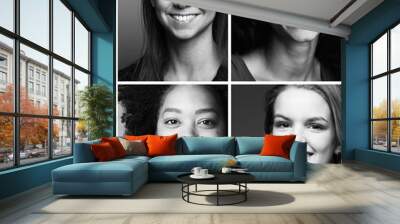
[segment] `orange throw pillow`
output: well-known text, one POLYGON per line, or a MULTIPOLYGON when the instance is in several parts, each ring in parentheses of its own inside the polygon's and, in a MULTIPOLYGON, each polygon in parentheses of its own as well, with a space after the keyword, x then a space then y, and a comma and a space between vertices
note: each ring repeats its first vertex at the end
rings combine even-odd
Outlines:
POLYGON ((152 157, 166 155, 176 155, 176 147, 177 134, 170 136, 165 136, 149 135, 147 138, 148 156, 152 157))
POLYGON ((91 149, 97 161, 103 162, 104 161, 108 161, 116 159, 117 157, 114 150, 111 145, 111 144, 107 142, 102 142, 104 143, 94 144, 91 145, 91 149))
POLYGON ((139 140, 145 142, 148 137, 148 135, 135 136, 133 135, 125 135, 124 138, 130 141, 134 141, 139 140))
POLYGON ((103 137, 101 140, 101 142, 107 142, 111 145, 114 150, 115 154, 117 157, 118 158, 124 157, 126 156, 126 152, 123 146, 120 142, 117 137, 103 137))
POLYGON ((296 137, 295 135, 280 136, 266 135, 264 137, 264 144, 262 149, 260 153, 260 155, 265 156, 278 156, 283 157, 287 159, 290 159, 290 149, 296 137))

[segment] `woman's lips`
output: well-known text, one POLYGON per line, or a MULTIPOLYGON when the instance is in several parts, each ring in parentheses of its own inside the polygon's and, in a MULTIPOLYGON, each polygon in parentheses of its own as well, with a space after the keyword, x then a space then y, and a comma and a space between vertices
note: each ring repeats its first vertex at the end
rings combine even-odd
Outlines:
POLYGON ((194 18, 198 16, 200 14, 169 14, 170 17, 176 21, 180 23, 187 23, 191 22, 194 18))

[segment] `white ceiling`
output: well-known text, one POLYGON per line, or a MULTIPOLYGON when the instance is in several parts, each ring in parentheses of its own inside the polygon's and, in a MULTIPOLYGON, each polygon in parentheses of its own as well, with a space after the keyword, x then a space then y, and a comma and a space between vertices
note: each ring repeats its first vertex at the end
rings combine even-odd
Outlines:
POLYGON ((234 15, 276 23, 288 25, 347 38, 351 31, 350 26, 378 5, 384 0, 173 0, 171 1, 195 6, 207 9, 212 9, 221 12, 234 15), (346 8, 347 4, 351 6, 346 8), (347 10, 341 10, 345 8, 347 10))
POLYGON ((257 6, 263 8, 271 9, 289 13, 304 16, 320 19, 328 21, 352 0, 246 0, 248 1, 240 0, 219 0, 221 1, 232 2, 242 4, 247 4, 257 6))

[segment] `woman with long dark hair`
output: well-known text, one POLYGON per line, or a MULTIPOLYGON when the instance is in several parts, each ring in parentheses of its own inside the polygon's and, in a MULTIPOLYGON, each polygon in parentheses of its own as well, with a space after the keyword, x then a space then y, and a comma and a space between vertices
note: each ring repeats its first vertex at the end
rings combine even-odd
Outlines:
POLYGON ((227 80, 227 16, 216 12, 180 4, 174 3, 168 0, 142 0, 143 14, 143 21, 146 34, 145 38, 146 40, 143 56, 133 64, 119 73, 119 81, 126 81, 222 81, 227 80))
POLYGON ((265 120, 264 126, 266 134, 281 135, 288 135, 292 134, 296 135, 296 141, 307 142, 307 154, 308 162, 313 163, 336 163, 340 162, 341 149, 342 143, 341 103, 340 86, 334 85, 279 85, 272 89, 266 93, 265 120))

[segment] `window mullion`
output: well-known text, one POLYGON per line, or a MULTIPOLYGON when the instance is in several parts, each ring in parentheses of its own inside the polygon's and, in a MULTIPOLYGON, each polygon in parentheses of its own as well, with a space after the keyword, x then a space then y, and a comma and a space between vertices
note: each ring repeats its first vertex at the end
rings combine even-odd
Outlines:
MULTIPOLYGON (((19 39, 15 38, 14 41, 14 66, 13 70, 14 72, 14 110, 15 114, 20 114, 20 76, 20 45, 19 39)), ((14 115, 14 127, 13 131, 14 131, 13 137, 14 141, 14 166, 20 166, 20 155, 19 151, 20 147, 20 118, 14 115)), ((14 3, 14 29, 18 36, 19 35, 20 29, 20 15, 19 11, 20 5, 20 0, 15 0, 14 3)))
MULTIPOLYGON (((71 39, 72 43, 72 47, 71 52, 72 58, 71 58, 73 63, 71 77, 71 85, 72 97, 71 114, 72 112, 71 117, 76 118, 75 113, 75 19, 74 21, 75 16, 75 12, 73 10, 72 13, 71 19, 72 27, 72 31, 71 33, 72 37, 71 39)), ((75 140, 75 130, 76 122, 77 121, 73 120, 71 126, 72 126, 71 135, 71 147, 72 155, 74 155, 74 150, 75 150, 74 146, 75 140)))
MULTIPOLYGON (((49 144, 48 145, 49 159, 53 158, 53 127, 53 118, 52 120, 53 112, 53 81, 53 59, 52 55, 49 55, 49 63, 48 80, 49 86, 48 84, 48 89, 49 93, 48 96, 49 100, 48 105, 49 103, 49 109, 48 111, 50 118, 48 121, 48 140, 49 144)), ((49 48, 50 52, 53 52, 53 0, 49 0, 49 48)))
POLYGON ((369 96, 369 101, 370 119, 370 129, 369 127, 370 135, 370 149, 374 150, 373 149, 373 143, 374 139, 373 132, 373 80, 372 76, 373 70, 373 48, 371 44, 370 47, 370 55, 369 60, 370 64, 369 69, 370 69, 369 74, 370 72, 369 83, 370 87, 369 96))
MULTIPOLYGON (((388 100, 387 106, 388 114, 388 118, 390 118, 392 117, 391 108, 391 75, 389 72, 387 75, 387 90, 388 88, 387 96, 388 100)), ((391 48, 390 41, 390 29, 387 33, 387 60, 387 71, 390 71, 390 48, 391 48)), ((391 125, 392 121, 390 120, 389 119, 387 123, 388 139, 388 146, 387 151, 390 152, 391 152, 391 142, 392 144, 391 135, 391 125)))

